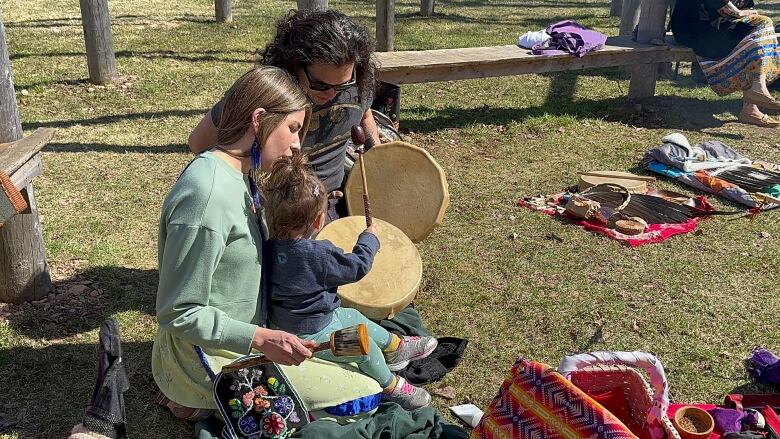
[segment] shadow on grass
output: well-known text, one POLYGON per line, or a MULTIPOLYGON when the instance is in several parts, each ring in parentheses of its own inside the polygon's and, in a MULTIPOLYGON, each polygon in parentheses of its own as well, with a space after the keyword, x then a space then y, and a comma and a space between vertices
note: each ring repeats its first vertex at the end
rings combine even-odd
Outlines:
MULTIPOLYGON (((550 17, 524 18, 510 18, 494 16, 475 17, 454 13, 449 13, 435 12, 431 17, 423 17, 417 12, 411 13, 399 13, 395 15, 397 23, 404 21, 414 22, 419 21, 423 21, 427 23, 444 22, 502 26, 520 29, 537 30, 545 28, 553 23, 567 19, 583 22, 597 18, 604 18, 594 16, 591 14, 571 14, 566 16, 562 15, 550 17)), ((368 15, 352 15, 353 19, 369 21, 374 20, 376 16, 368 15)), ((515 40, 514 36, 512 39, 508 40, 507 44, 511 43, 515 40)))
POLYGON ((110 115, 84 119, 79 119, 23 123, 24 129, 51 128, 68 128, 76 125, 87 126, 91 126, 109 124, 119 122, 128 122, 136 120, 149 120, 166 118, 171 117, 188 117, 205 115, 211 108, 206 109, 173 110, 154 112, 146 112, 110 115))
POLYGON ((53 142, 46 145, 43 151, 50 152, 67 152, 71 153, 80 152, 93 152, 126 153, 161 154, 182 153, 189 152, 188 147, 182 143, 172 143, 160 145, 138 146, 132 146, 116 144, 94 143, 90 142, 78 143, 65 143, 53 142))
MULTIPOLYGON (((35 348, 25 347, 0 349, 0 394, 7 396, 1 410, 6 418, 18 418, 20 423, 1 433, 16 433, 19 438, 66 438, 72 426, 80 422, 92 392, 97 372, 97 341, 78 344, 54 344, 35 348)), ((125 394, 128 429, 132 437, 191 437, 192 433, 189 427, 177 421, 162 408, 155 405, 152 400, 157 391, 150 369, 152 342, 129 342, 122 340, 123 354, 131 387, 125 394)))
MULTIPOLYGON (((436 109, 425 106, 405 108, 404 112, 434 113, 433 117, 422 120, 406 120, 403 124, 403 128, 420 133, 431 133, 445 128, 460 128, 476 124, 501 125, 546 115, 571 116, 581 118, 602 119, 638 127, 658 129, 665 128, 672 130, 697 130, 720 127, 724 123, 713 115, 729 112, 734 113, 739 110, 739 100, 709 100, 686 97, 668 96, 657 96, 647 100, 639 109, 625 97, 602 99, 577 99, 575 95, 577 88, 578 72, 561 72, 550 74, 551 82, 544 102, 541 106, 522 108, 497 108, 486 106, 479 108, 450 108, 436 109)), ((587 72, 589 76, 597 75, 606 80, 621 78, 621 74, 614 69, 600 69, 587 72)), ((715 136, 739 139, 742 135, 735 134, 711 133, 715 136)))
MULTIPOLYGON (((249 52, 245 52, 210 50, 199 52, 189 52, 165 51, 161 50, 155 51, 145 51, 121 50, 115 52, 115 57, 120 58, 141 58, 153 60, 164 59, 171 59, 179 61, 196 62, 220 62, 243 63, 254 63, 257 55, 255 51, 249 52), (246 54, 245 58, 240 58, 228 55, 234 55, 237 53, 246 54)), ((85 57, 85 52, 44 52, 40 53, 32 52, 19 52, 9 55, 12 61, 26 58, 39 57, 85 57)))
MULTIPOLYGON (((112 25, 126 25, 131 24, 138 19, 141 23, 160 22, 181 22, 202 24, 211 23, 217 24, 215 19, 202 16, 187 15, 165 19, 154 19, 144 15, 125 14, 121 15, 111 16, 112 25)), ((5 28, 42 28, 47 29, 53 27, 82 26, 82 21, 80 17, 65 17, 63 18, 38 19, 4 22, 5 28)))
MULTIPOLYGON (((552 8, 601 9, 610 7, 610 3, 606 2, 602 3, 563 1, 552 1, 548 2, 541 2, 534 4, 522 4, 522 8, 552 8)), ((487 0, 470 0, 458 1, 457 0, 448 2, 448 6, 459 7, 477 7, 481 8, 488 7, 499 7, 516 8, 520 6, 515 3, 497 3, 487 0)))
POLYGON ((8 323, 12 329, 31 339, 56 341, 98 328, 108 317, 120 312, 132 310, 144 314, 138 318, 148 320, 149 324, 154 324, 155 302, 158 278, 157 271, 113 266, 101 266, 87 269, 71 278, 55 283, 54 297, 43 302, 14 305, 8 323))

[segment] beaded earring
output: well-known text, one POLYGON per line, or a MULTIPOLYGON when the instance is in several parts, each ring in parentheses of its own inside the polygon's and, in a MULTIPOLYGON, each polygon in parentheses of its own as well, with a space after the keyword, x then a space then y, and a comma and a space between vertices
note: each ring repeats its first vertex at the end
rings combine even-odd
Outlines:
POLYGON ((255 139, 251 147, 250 151, 251 167, 249 177, 250 190, 255 208, 260 210, 261 204, 261 197, 256 182, 256 177, 259 172, 261 165, 261 149, 258 141, 255 139))

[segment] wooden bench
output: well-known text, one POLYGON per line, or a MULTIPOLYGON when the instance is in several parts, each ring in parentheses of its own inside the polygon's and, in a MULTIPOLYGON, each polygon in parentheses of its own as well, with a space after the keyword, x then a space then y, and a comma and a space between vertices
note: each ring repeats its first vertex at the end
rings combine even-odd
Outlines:
POLYGON ((380 63, 381 80, 387 82, 397 84, 405 84, 542 73, 609 67, 628 66, 669 62, 695 61, 695 56, 690 49, 676 44, 671 36, 666 38, 667 44, 662 46, 633 42, 629 36, 609 37, 605 46, 580 58, 570 55, 541 56, 533 55, 531 51, 515 45, 415 51, 381 52, 376 54, 380 63))
POLYGON ((34 178, 41 174, 42 170, 42 165, 40 156, 40 152, 43 148, 52 138, 56 130, 52 128, 39 128, 29 136, 15 142, 7 143, 0 143, 0 169, 10 176, 11 180, 18 189, 23 190, 31 184, 34 178))

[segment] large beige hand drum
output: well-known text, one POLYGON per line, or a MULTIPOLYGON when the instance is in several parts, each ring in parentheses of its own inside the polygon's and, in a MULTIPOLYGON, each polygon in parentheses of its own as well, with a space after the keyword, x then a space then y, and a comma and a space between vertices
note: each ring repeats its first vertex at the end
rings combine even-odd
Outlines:
MULTIPOLYGON (((448 187, 444 171, 425 150, 409 143, 398 141, 379 145, 368 150, 364 155, 367 183, 370 196, 370 209, 373 217, 387 221, 400 229, 414 242, 419 242, 430 234, 434 228, 442 223, 449 201, 448 187)), ((364 215, 362 173, 359 166, 354 166, 344 188, 349 215, 364 215)))
MULTIPOLYGON (((373 223, 377 229, 380 242, 380 250, 375 256, 371 270, 364 278, 355 283, 339 287, 338 294, 344 307, 355 308, 371 319, 378 320, 391 318, 414 300, 422 278, 422 263, 420 255, 415 245, 401 230, 389 223, 375 218, 373 223)), ((364 216, 351 216, 342 218, 330 223, 318 234, 317 239, 328 240, 348 253, 352 251, 358 237, 366 228, 364 216)))

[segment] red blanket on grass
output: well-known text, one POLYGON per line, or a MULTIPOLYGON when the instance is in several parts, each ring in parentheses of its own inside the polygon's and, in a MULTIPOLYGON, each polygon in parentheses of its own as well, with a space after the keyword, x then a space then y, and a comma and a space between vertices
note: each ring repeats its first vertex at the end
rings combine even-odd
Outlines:
MULTIPOLYGON (((660 243, 673 236, 694 231, 699 223, 703 218, 694 218, 685 223, 679 224, 651 224, 644 233, 637 235, 626 235, 615 230, 604 226, 593 220, 582 220, 564 212, 562 204, 565 192, 544 197, 548 200, 544 206, 524 199, 519 199, 517 205, 552 216, 560 215, 570 219, 575 223, 586 229, 623 242, 633 247, 649 244, 660 243)), ((704 195, 694 198, 697 208, 704 210, 713 210, 712 206, 704 195)))

